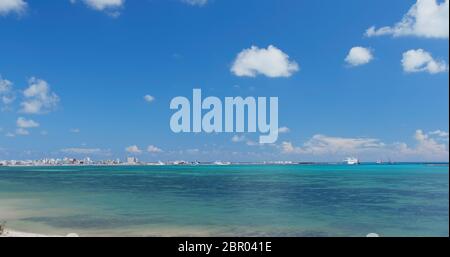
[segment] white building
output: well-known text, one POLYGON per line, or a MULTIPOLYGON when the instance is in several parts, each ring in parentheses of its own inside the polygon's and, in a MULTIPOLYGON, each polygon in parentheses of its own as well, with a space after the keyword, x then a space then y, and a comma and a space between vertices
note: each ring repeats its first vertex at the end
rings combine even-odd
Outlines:
POLYGON ((127 164, 136 164, 138 163, 138 159, 135 157, 127 157, 127 164))

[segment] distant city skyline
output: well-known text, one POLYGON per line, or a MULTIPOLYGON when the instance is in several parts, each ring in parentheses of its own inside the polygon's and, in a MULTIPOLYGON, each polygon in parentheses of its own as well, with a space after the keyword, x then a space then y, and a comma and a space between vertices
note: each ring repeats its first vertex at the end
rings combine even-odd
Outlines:
POLYGON ((100 160, 134 157, 146 162, 163 160, 210 161, 340 161, 352 155, 364 162, 380 160, 407 161, 449 161, 449 62, 449 0, 367 1, 352 0, 341 2, 247 0, 243 1, 208 0, 101 1, 67 0, 57 2, 20 0, 0 1, 0 160, 33 160, 47 158, 90 158, 100 160), (193 88, 200 88, 204 96, 279 97, 279 139, 274 144, 259 144, 259 133, 173 133, 170 127, 170 117, 175 112, 168 107, 172 98, 179 96, 191 97, 193 88))

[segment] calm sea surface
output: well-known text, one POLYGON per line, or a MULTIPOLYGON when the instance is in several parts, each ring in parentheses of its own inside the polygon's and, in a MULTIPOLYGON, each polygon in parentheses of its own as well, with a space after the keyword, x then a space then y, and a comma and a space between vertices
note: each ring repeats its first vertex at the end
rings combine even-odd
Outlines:
POLYGON ((81 167, 0 167, 0 221, 6 221, 8 228, 19 231, 48 234, 58 234, 77 233, 82 236, 320 236, 364 236, 371 232, 386 236, 449 236, 449 165, 399 164, 395 165, 364 165, 354 166, 332 165, 254 166, 151 166, 81 167))

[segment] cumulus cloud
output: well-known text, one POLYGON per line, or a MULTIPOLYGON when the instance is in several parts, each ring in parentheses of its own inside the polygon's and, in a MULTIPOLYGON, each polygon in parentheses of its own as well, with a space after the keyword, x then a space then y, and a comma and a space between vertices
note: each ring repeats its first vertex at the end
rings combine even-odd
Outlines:
POLYGON ((409 145, 403 142, 385 143, 378 139, 374 138, 354 138, 332 137, 319 134, 315 135, 300 146, 295 146, 292 142, 286 141, 282 142, 278 147, 283 154, 295 154, 302 155, 323 156, 330 158, 336 157, 341 158, 348 156, 359 156, 363 155, 367 157, 376 158, 380 156, 396 160, 421 161, 446 161, 449 157, 449 133, 445 131, 439 130, 432 131, 427 133, 422 130, 417 129, 413 137, 415 144, 409 145))
POLYGON ((409 73, 416 72, 427 72, 431 74, 434 74, 442 72, 446 72, 448 69, 446 62, 439 60, 435 60, 430 53, 422 49, 418 49, 414 50, 410 50, 403 53, 402 64, 404 71, 409 73))
POLYGON ((208 2, 208 0, 180 0, 183 2, 190 5, 195 6, 203 6, 207 4, 208 2))
POLYGON ((282 142, 282 151, 285 153, 292 153, 311 154, 315 155, 332 154, 354 154, 362 151, 379 148, 385 145, 377 139, 371 138, 354 138, 334 137, 318 134, 309 139, 302 147, 294 147, 291 142, 282 142))
POLYGON ((12 137, 13 137, 16 135, 23 136, 27 136, 30 134, 29 129, 39 127, 40 125, 39 123, 34 121, 35 120, 28 119, 21 117, 19 117, 16 121, 16 125, 17 127, 15 131, 15 134, 11 133, 9 133, 5 136, 12 137))
POLYGON ((30 119, 26 119, 22 117, 19 117, 16 122, 17 127, 22 128, 34 128, 39 127, 39 123, 36 122, 30 119))
POLYGON ((373 37, 371 36, 392 35, 396 37, 401 36, 415 36, 429 38, 449 38, 449 0, 440 3, 435 0, 418 0, 416 2, 402 19, 402 20, 393 26, 386 26, 377 29, 375 26, 370 27, 366 32, 366 36, 373 37))
POLYGON ((163 152, 162 149, 159 148, 153 145, 149 145, 147 149, 147 152, 152 153, 159 153, 163 152))
POLYGON ((155 99, 156 98, 151 95, 148 94, 144 96, 144 100, 149 103, 153 102, 155 99))
POLYGON ((285 133, 289 133, 290 131, 291 130, 287 127, 280 127, 278 130, 278 131, 280 134, 285 133))
POLYGON ((436 130, 429 133, 431 135, 436 135, 447 140, 448 142, 449 134, 449 133, 445 131, 440 130, 436 130))
POLYGON ((282 152, 287 154, 296 153, 301 153, 302 151, 300 147, 294 147, 293 143, 288 141, 283 141, 281 144, 281 148, 282 152))
POLYGON ((282 77, 290 77, 291 75, 299 70, 299 65, 295 61, 291 61, 288 55, 273 45, 271 45, 266 49, 253 46, 251 48, 242 50, 237 56, 232 66, 231 71, 233 73, 237 76, 241 76, 254 77, 258 75, 263 75, 271 78, 282 77))
POLYGON ((55 109, 59 102, 59 97, 53 92, 51 90, 49 85, 46 81, 32 77, 29 81, 29 86, 23 93, 25 100, 21 104, 22 107, 21 112, 29 114, 42 114, 47 113, 55 109))
MULTIPOLYGON (((116 17, 120 15, 120 9, 122 9, 125 3, 125 0, 78 0, 84 2, 87 6, 95 10, 99 11, 103 11, 107 13, 107 14, 111 16, 116 17)), ((70 0, 71 3, 75 3, 79 1, 76 0, 70 0)))
POLYGON ((439 161, 448 160, 449 156, 449 139, 448 132, 442 131, 439 130, 427 133, 420 129, 417 129, 414 135, 414 138, 416 142, 416 145, 411 147, 404 143, 398 142, 394 144, 395 148, 394 149, 396 154, 403 156, 409 156, 413 158, 418 158, 433 161, 439 161))
POLYGON ((13 90, 13 83, 5 78, 4 80, 0 74, 0 102, 4 104, 4 105, 8 105, 12 103, 15 99, 15 96, 13 90))
POLYGON ((7 80, 2 78, 0 74, 0 94, 3 94, 8 92, 11 91, 12 85, 13 85, 11 81, 7 80))
POLYGON ((346 62, 352 66, 357 66, 366 64, 370 62, 373 58, 372 50, 371 49, 358 46, 351 48, 346 58, 345 59, 346 62))
POLYGON ((142 153, 142 149, 141 151, 138 146, 134 145, 128 147, 127 148, 126 146, 125 151, 129 153, 138 154, 142 153))
POLYGON ((27 7, 27 3, 25 1, 21 0, 0 0, 0 16, 3 16, 12 13, 20 14, 24 13, 27 7))

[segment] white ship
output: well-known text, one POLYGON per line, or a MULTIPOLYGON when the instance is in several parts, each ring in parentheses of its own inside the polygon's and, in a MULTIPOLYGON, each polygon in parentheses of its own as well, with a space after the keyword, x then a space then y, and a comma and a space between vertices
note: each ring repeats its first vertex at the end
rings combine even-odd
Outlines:
POLYGON ((214 161, 214 165, 222 166, 227 165, 231 165, 231 163, 229 162, 216 161, 215 163, 214 161))
POLYGON ((345 162, 345 163, 349 165, 355 165, 360 164, 359 160, 357 158, 353 157, 349 157, 343 161, 345 162))

